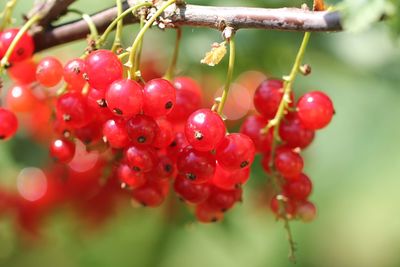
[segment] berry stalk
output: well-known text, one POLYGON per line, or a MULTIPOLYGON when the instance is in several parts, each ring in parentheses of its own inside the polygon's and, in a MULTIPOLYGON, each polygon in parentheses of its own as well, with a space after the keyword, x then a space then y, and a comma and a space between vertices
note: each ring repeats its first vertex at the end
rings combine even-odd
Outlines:
POLYGON ((176 28, 176 38, 175 45, 173 53, 172 59, 168 68, 164 76, 164 78, 170 81, 174 78, 176 69, 176 66, 178 58, 179 52, 180 42, 182 35, 182 31, 180 27, 176 28))
MULTIPOLYGON (((118 19, 117 26, 113 43, 111 51, 112 50, 114 53, 121 45, 121 38, 123 25, 123 21, 118 19)), ((116 17, 120 17, 123 12, 122 1, 120 0, 116 0, 116 4, 118 13, 118 16, 116 17)))
POLYGON ((155 21, 165 10, 165 9, 176 2, 176 0, 169 0, 168 2, 164 4, 161 8, 159 8, 155 14, 150 18, 139 32, 134 41, 131 47, 131 49, 128 61, 126 64, 129 68, 128 77, 130 78, 135 77, 135 75, 133 67, 135 59, 136 53, 142 38, 143 38, 145 33, 152 25, 155 21))
MULTIPOLYGON (((134 64, 133 68, 133 72, 136 73, 139 69, 140 61, 142 52, 143 42, 143 38, 142 38, 139 43, 138 48, 137 54, 136 55, 134 64)), ((140 17, 140 29, 142 29, 144 27, 145 15, 146 14, 141 14, 140 17)))
POLYGON ((33 25, 41 19, 43 17, 39 14, 36 14, 25 23, 21 28, 11 43, 4 56, 1 60, 0 63, 1 70, 2 70, 9 65, 9 59, 15 48, 21 38, 31 27, 33 25))
POLYGON ((228 69, 225 83, 222 95, 218 107, 217 112, 219 115, 223 115, 222 114, 227 98, 231 84, 233 75, 235 59, 235 45, 234 34, 231 34, 233 35, 229 37, 229 58, 228 69))
POLYGON ((133 6, 127 9, 118 16, 111 22, 103 33, 97 41, 97 45, 100 46, 102 46, 110 33, 112 32, 114 28, 120 20, 121 20, 127 15, 133 12, 142 7, 148 7, 152 6, 152 4, 148 2, 144 2, 133 6))
POLYGON ((11 17, 15 6, 17 2, 17 0, 9 0, 6 4, 4 10, 0 15, 0 16, 2 19, 0 26, 0 31, 3 31, 11 22, 11 17))

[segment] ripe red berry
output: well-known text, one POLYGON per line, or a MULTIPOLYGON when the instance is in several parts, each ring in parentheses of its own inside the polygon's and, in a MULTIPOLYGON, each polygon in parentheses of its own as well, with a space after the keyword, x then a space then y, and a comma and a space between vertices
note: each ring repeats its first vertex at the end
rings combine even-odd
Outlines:
POLYGON ((148 181, 147 183, 140 187, 133 190, 132 192, 132 196, 134 200, 138 202, 144 206, 151 207, 155 207, 160 206, 163 202, 165 198, 162 187, 159 183, 151 181, 148 181))
POLYGON ((29 112, 33 110, 38 102, 37 98, 34 96, 30 88, 26 86, 22 85, 15 85, 9 89, 7 93, 7 103, 10 109, 15 112, 29 112))
POLYGON ((299 154, 288 148, 281 148, 277 149, 274 161, 277 171, 284 177, 289 180, 290 179, 294 179, 296 178, 301 174, 304 164, 302 157, 299 154))
POLYGON ((178 131, 172 141, 167 148, 167 154, 171 159, 176 160, 179 154, 182 149, 189 145, 189 144, 184 134, 178 131))
POLYGON ((148 81, 145 85, 143 89, 144 100, 143 101, 143 110, 145 114, 154 117, 158 117, 167 115, 173 108, 175 104, 176 98, 175 89, 171 83, 167 80, 159 78, 148 81))
POLYGON ((223 121, 219 115, 213 111, 209 109, 200 109, 191 114, 186 123, 185 128, 185 135, 188 141, 193 147, 194 149, 202 151, 209 151, 216 148, 219 144, 225 135, 226 129, 223 121))
POLYGON ((156 131, 154 140, 153 145, 156 148, 160 149, 168 147, 173 141, 174 139, 174 135, 171 123, 165 119, 163 118, 159 118, 156 120, 158 127, 156 131))
POLYGON ((36 71, 36 78, 38 82, 44 86, 49 87, 55 86, 56 85, 61 81, 63 73, 63 68, 61 63, 56 58, 52 57, 46 57, 41 60, 38 65, 36 71))
POLYGON ((304 174, 301 174, 295 179, 288 180, 284 187, 285 193, 291 198, 298 200, 304 200, 311 194, 312 188, 312 183, 310 179, 304 174))
POLYGON ((216 158, 220 166, 228 170, 237 170, 247 168, 249 168, 253 162, 255 154, 255 147, 253 141, 246 135, 239 133, 233 133, 225 136, 219 145, 216 150, 216 158))
POLYGON ((18 122, 17 118, 14 113, 6 109, 0 107, 0 140, 5 140, 11 138, 16 132, 18 128, 18 122))
POLYGON ((136 82, 132 80, 128 79, 121 79, 117 80, 110 85, 106 92, 105 98, 107 103, 108 108, 112 111, 117 115, 125 117, 130 117, 138 114, 141 110, 143 103, 143 95, 141 86, 136 82))
POLYGON ((135 171, 126 164, 123 163, 118 166, 117 171, 117 175, 120 181, 129 187, 133 189, 137 188, 145 184, 146 183, 146 179, 143 173, 135 171))
POLYGON ((303 149, 310 145, 314 138, 315 134, 313 130, 306 129, 302 124, 296 114, 291 117, 282 121, 279 128, 279 134, 281 138, 285 143, 286 146, 293 148, 299 147, 299 148, 303 149))
POLYGON ((104 123, 103 128, 103 134, 110 146, 117 149, 127 147, 130 143, 129 137, 126 128, 126 123, 123 119, 119 118, 112 118, 114 119, 110 119, 104 123))
POLYGON ((281 218, 283 215, 289 218, 295 217, 296 213, 296 203, 291 199, 284 195, 278 195, 280 196, 275 196, 271 199, 270 206, 271 210, 276 214, 278 218, 281 218), (284 210, 285 214, 282 214, 284 210))
POLYGON ((153 169, 151 173, 149 173, 149 177, 154 180, 161 180, 165 179, 172 178, 173 175, 175 171, 175 164, 169 157, 162 155, 158 156, 158 160, 157 166, 153 169))
POLYGON ((51 143, 50 148, 50 153, 53 158, 62 163, 67 163, 72 160, 75 154, 75 143, 72 142, 64 139, 56 139, 51 143))
POLYGON ((252 139, 256 148, 257 152, 265 152, 270 151, 273 138, 273 128, 270 129, 268 133, 261 133, 261 130, 267 125, 268 121, 264 118, 260 116, 256 115, 251 115, 244 121, 240 129, 240 132, 246 135, 252 139))
POLYGON ((158 126, 153 118, 145 115, 138 114, 127 121, 126 128, 131 141, 136 145, 151 145, 155 138, 156 133, 158 130, 158 126))
POLYGON ((318 91, 314 91, 306 94, 302 96, 299 100, 297 104, 298 114, 299 119, 302 125, 307 129, 314 130, 321 129, 328 125, 332 118, 334 113, 334 109, 333 104, 331 100, 325 93, 318 91))
POLYGON ((33 83, 36 79, 36 71, 37 65, 35 61, 31 59, 26 59, 26 60, 12 64, 12 65, 8 70, 8 75, 9 73, 11 79, 20 84, 28 84, 33 83))
POLYGON ((216 164, 215 161, 215 157, 212 153, 208 152, 197 151, 192 146, 187 146, 179 153, 177 161, 177 166, 179 173, 194 183, 204 183, 210 180, 213 176, 215 172, 215 168, 216 164))
POLYGON ((183 122, 195 111, 201 107, 202 99, 202 92, 200 87, 196 81, 189 77, 178 77, 174 79, 173 84, 176 89, 176 102, 174 107, 171 112, 167 116, 168 120, 175 122, 183 122))
POLYGON ((275 116, 283 96, 283 87, 284 85, 282 80, 278 80, 270 79, 271 80, 266 80, 259 85, 255 92, 254 97, 254 104, 256 109, 261 115, 267 119, 271 119, 275 116))
POLYGON ((221 211, 224 212, 228 210, 234 206, 235 202, 240 201, 242 196, 242 189, 238 189, 226 190, 220 188, 214 187, 213 187, 210 194, 209 198, 207 199, 207 203, 212 207, 221 211))
POLYGON ((56 105, 56 115, 58 120, 64 121, 66 125, 72 128, 80 128, 86 125, 90 122, 92 118, 88 104, 86 98, 78 92, 71 92, 63 95, 58 98, 56 105))
POLYGON ((315 219, 317 210, 315 206, 312 202, 306 201, 305 201, 297 204, 297 216, 304 222, 310 222, 314 220, 315 219))
POLYGON ((75 129, 74 133, 76 137, 82 141, 83 143, 88 144, 99 141, 101 139, 103 135, 102 131, 103 123, 99 121, 94 121, 82 127, 75 129))
MULTIPOLYGON (((22 61, 31 57, 33 53, 35 48, 33 39, 28 33, 24 33, 21 38, 18 42, 13 51, 9 59, 10 63, 18 62, 22 61)), ((0 35, 0 54, 2 58, 18 33, 19 29, 14 28, 8 29, 3 31, 0 35)))
POLYGON ((153 168, 157 166, 157 158, 154 151, 150 148, 146 147, 142 147, 130 146, 125 152, 125 157, 129 166, 130 167, 134 170, 138 172, 148 172, 152 170, 153 168))
POLYGON ((86 70, 88 81, 91 87, 95 88, 98 90, 106 90, 113 82, 117 80, 122 79, 123 75, 123 66, 121 62, 118 57, 112 52, 108 50, 100 49, 89 54, 89 55, 86 59, 86 70))
POLYGON ((84 73, 86 73, 86 64, 84 60, 79 58, 75 58, 67 62, 64 67, 63 72, 64 79, 66 83, 68 83, 73 90, 78 90, 82 89, 82 88, 86 82, 85 78, 84 77, 84 73))
POLYGON ((180 175, 178 175, 175 180, 174 183, 174 189, 175 191, 183 200, 188 202, 192 204, 198 204, 204 202, 208 197, 210 193, 210 185, 206 183, 202 184, 195 184, 190 181, 184 177, 180 175))
POLYGON ((231 170, 227 170, 223 168, 218 164, 217 163, 215 173, 211 181, 212 184, 219 188, 227 190, 231 190, 239 187, 247 182, 250 176, 250 168, 241 169, 233 171, 231 170))
POLYGON ((195 213, 196 217, 200 222, 205 223, 217 222, 222 220, 224 216, 224 214, 222 211, 211 206, 206 202, 198 205, 196 207, 195 213))

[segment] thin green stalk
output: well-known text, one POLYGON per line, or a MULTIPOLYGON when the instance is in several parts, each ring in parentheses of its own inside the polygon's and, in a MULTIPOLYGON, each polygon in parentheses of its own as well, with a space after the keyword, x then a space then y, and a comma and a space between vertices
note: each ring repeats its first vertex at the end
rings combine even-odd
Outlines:
POLYGON ((16 46, 20 40, 24 33, 26 33, 31 27, 33 25, 41 19, 43 17, 39 14, 36 14, 27 21, 21 28, 11 43, 5 54, 1 60, 0 65, 2 69, 6 67, 9 63, 9 59, 16 46))
POLYGON ((235 44, 234 35, 232 35, 229 40, 230 47, 229 48, 229 58, 228 69, 227 73, 226 80, 221 98, 217 111, 221 116, 222 114, 228 95, 232 80, 234 68, 235 58, 235 44))
MULTIPOLYGON (((136 73, 138 71, 140 64, 141 57, 143 44, 143 39, 142 37, 138 46, 137 53, 135 57, 135 60, 133 68, 133 73, 136 73)), ((144 27, 145 15, 143 14, 141 14, 140 23, 140 29, 142 29, 144 27)))
POLYGON ((127 15, 133 12, 142 7, 149 7, 153 5, 149 2, 145 2, 133 6, 129 8, 122 13, 117 18, 112 21, 100 37, 97 41, 97 44, 98 46, 102 46, 109 35, 120 20, 121 20, 127 15))
POLYGON ((131 78, 135 77, 135 72, 133 71, 133 67, 137 49, 145 33, 152 25, 155 21, 165 10, 165 9, 176 2, 176 0, 169 0, 168 2, 163 5, 160 9, 158 9, 156 13, 150 18, 139 32, 134 41, 131 47, 129 58, 127 63, 125 64, 130 67, 129 68, 128 77, 131 78))
POLYGON ((175 74, 178 57, 179 53, 180 42, 182 35, 182 31, 180 27, 176 28, 176 40, 174 49, 171 62, 164 76, 164 78, 171 81, 174 78, 175 74))
POLYGON ((17 2, 17 0, 9 0, 6 4, 4 10, 1 14, 2 21, 1 22, 0 27, 0 31, 2 31, 9 25, 11 21, 11 17, 15 6, 17 2))
POLYGON ((97 40, 99 35, 95 24, 90 16, 90 15, 87 14, 80 11, 76 9, 68 9, 68 12, 77 14, 81 16, 83 20, 85 20, 88 26, 90 31, 90 35, 93 40, 97 40))
MULTIPOLYGON (((121 18, 119 21, 118 19, 116 31, 111 51, 116 52, 117 49, 121 47, 121 40, 123 25, 123 21, 121 18)), ((116 17, 120 17, 123 12, 122 0, 116 0, 116 4, 118 13, 118 16, 116 17)))

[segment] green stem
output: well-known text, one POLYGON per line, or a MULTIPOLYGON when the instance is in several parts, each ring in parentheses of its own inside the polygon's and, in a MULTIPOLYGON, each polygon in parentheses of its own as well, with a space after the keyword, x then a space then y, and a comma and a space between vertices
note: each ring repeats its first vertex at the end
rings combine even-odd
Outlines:
POLYGON ((8 65, 9 63, 9 59, 19 41, 23 35, 25 33, 29 30, 32 25, 39 21, 42 17, 40 14, 36 14, 27 21, 20 29, 8 48, 5 54, 1 60, 0 65, 2 69, 8 65))
POLYGON ((104 32, 97 41, 97 45, 100 46, 102 46, 105 41, 114 28, 120 20, 121 20, 127 15, 133 12, 142 7, 148 7, 152 6, 152 4, 148 2, 144 2, 133 6, 124 11, 124 12, 111 22, 104 32))
POLYGON ((95 24, 90 16, 90 15, 87 14, 80 11, 76 9, 68 9, 69 14, 70 13, 74 13, 80 15, 85 22, 86 22, 88 26, 90 31, 90 35, 92 39, 97 40, 99 35, 95 24))
POLYGON ((176 40, 174 49, 171 62, 164 76, 164 79, 171 81, 174 78, 176 69, 177 62, 179 54, 180 41, 182 36, 182 31, 180 27, 176 28, 176 40))
POLYGON ((176 0, 170 0, 164 4, 160 9, 158 9, 156 13, 150 18, 139 32, 134 41, 131 47, 129 58, 127 63, 125 64, 130 67, 129 68, 128 77, 131 78, 135 77, 135 74, 133 70, 134 61, 138 47, 145 33, 152 25, 155 21, 164 11, 168 7, 176 2, 176 0))
POLYGON ((1 14, 2 20, 0 26, 0 32, 4 30, 9 24, 11 21, 11 17, 15 6, 17 2, 17 0, 9 0, 6 4, 4 10, 1 14))
MULTIPOLYGON (((133 68, 133 73, 136 73, 138 71, 140 64, 141 57, 143 44, 143 38, 142 38, 139 43, 137 51, 135 58, 135 60, 133 68)), ((146 15, 142 14, 140 20, 140 28, 141 30, 144 26, 145 16, 146 15)))
MULTIPOLYGON (((121 40, 123 25, 123 21, 121 18, 119 21, 118 19, 116 31, 113 44, 111 49, 114 53, 121 45, 121 40)), ((118 16, 116 17, 120 17, 123 12, 122 0, 116 0, 117 12, 118 10, 118 16)))
POLYGON ((229 40, 230 47, 229 48, 229 58, 228 69, 227 73, 226 80, 221 98, 217 111, 221 116, 228 96, 228 95, 232 80, 234 68, 235 58, 235 44, 234 35, 232 35, 229 40))

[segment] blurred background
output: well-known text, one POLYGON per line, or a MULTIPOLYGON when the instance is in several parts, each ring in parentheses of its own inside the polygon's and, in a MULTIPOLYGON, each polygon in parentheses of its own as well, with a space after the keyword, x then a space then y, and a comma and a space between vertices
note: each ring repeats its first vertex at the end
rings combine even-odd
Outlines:
MULTIPOLYGON (((313 144, 305 152, 305 171, 313 181, 314 189, 311 199, 318 206, 318 217, 311 223, 292 222, 292 228, 297 247, 297 266, 317 267, 391 267, 400 266, 400 174, 400 89, 400 51, 397 37, 386 23, 378 23, 359 32, 314 33, 304 61, 312 65, 312 76, 297 78, 294 90, 297 96, 309 90, 323 90, 334 100, 336 115, 329 127, 319 132, 313 144)), ((120 204, 116 212, 98 227, 84 225, 72 214, 59 210, 48 217, 41 226, 41 238, 33 240, 21 236, 14 228, 12 219, 0 216, 0 267, 31 267, 40 266, 75 267, 105 266, 176 267, 185 266, 198 267, 207 266, 230 267, 292 266, 287 258, 288 244, 282 222, 276 220, 262 196, 265 177, 256 161, 249 184, 245 188, 244 202, 228 213, 222 223, 207 225, 197 223, 184 205, 176 201, 177 209, 187 213, 185 219, 165 220, 165 205, 157 209, 133 208, 126 201, 120 204)), ((240 101, 233 99, 232 104, 248 103, 247 108, 232 113, 231 129, 237 129, 251 105, 251 91, 265 76, 280 77, 289 72, 302 37, 301 33, 254 30, 242 30, 237 33, 237 61, 235 75, 238 88, 246 87, 246 93, 239 95, 240 101)), ((178 70, 180 74, 192 76, 199 80, 203 86, 207 105, 224 82, 227 60, 212 68, 199 63, 213 42, 222 42, 220 33, 210 29, 184 28, 178 70)), ((27 139, 22 130, 15 139, 0 143, 0 184, 12 191, 17 191, 17 176, 23 167, 39 167, 49 161, 46 148, 27 139)), ((156 69, 164 71, 173 48, 175 35, 173 30, 162 31, 155 29, 146 34, 143 61, 152 61, 156 69)), ((189 0, 193 4, 272 7, 300 6, 303 1, 263 0, 252 1, 236 0, 189 0)), ((85 40, 46 51, 36 56, 56 55, 65 62, 69 58, 80 55, 86 46, 85 40)), ((89 14, 113 5, 113 0, 96 1, 80 0, 72 6, 89 14)), ((124 44, 129 46, 137 31, 137 26, 129 25, 124 28, 124 44)), ((23 0, 18 3, 14 17, 18 18, 32 6, 32 0, 23 0)), ((62 21, 73 19, 77 15, 67 15, 62 21)), ((336 4, 340 1, 330 1, 329 4, 336 4)))

